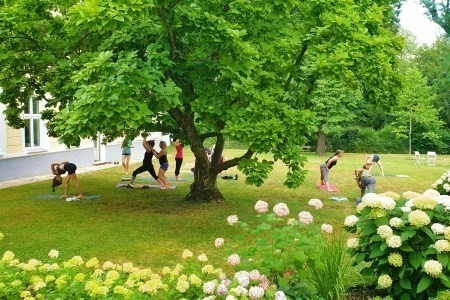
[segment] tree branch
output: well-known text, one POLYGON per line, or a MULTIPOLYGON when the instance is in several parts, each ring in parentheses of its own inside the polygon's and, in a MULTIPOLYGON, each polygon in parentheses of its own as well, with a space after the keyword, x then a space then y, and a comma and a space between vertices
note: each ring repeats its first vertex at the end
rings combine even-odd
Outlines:
MULTIPOLYGON (((306 52, 307 48, 307 44, 304 44, 302 48, 294 64, 294 66, 298 66, 301 62, 306 52)), ((284 86, 284 89, 287 90, 293 78, 293 73, 292 71, 288 78, 284 86)))
POLYGON ((84 34, 79 40, 75 46, 69 51, 64 53, 63 56, 65 58, 67 56, 71 53, 75 51, 81 52, 80 51, 80 49, 81 45, 88 36, 92 34, 90 33, 92 32, 88 31, 84 33, 84 34))
POLYGON ((163 6, 161 6, 160 9, 160 15, 163 25, 167 32, 170 46, 170 58, 173 60, 175 56, 175 52, 176 48, 175 43, 175 38, 173 32, 170 27, 166 17, 165 10, 163 6))

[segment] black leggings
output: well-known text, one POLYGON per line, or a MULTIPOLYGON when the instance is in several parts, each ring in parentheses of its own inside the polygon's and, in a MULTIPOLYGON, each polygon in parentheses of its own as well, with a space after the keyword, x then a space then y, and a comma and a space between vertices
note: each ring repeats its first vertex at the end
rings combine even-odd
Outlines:
POLYGON ((158 175, 157 177, 155 170, 152 163, 148 165, 143 165, 136 169, 132 174, 132 176, 136 177, 138 173, 139 174, 142 173, 146 171, 148 171, 152 177, 156 180, 158 179, 158 175))
POLYGON ((175 176, 178 176, 180 172, 181 167, 183 160, 183 158, 175 158, 176 165, 175 170, 175 176))

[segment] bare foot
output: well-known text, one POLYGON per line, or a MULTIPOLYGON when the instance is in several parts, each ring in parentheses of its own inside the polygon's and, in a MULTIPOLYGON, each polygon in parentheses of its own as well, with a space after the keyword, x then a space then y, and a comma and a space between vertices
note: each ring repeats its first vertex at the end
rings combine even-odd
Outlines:
POLYGON ((336 191, 332 189, 328 189, 328 192, 334 192, 336 191))
POLYGON ((159 189, 165 190, 170 188, 168 186, 164 186, 159 189))
POLYGON ((75 197, 78 199, 81 199, 85 197, 83 195, 79 195, 75 197))
POLYGON ((61 196, 59 197, 61 198, 65 198, 69 197, 65 194, 61 196))

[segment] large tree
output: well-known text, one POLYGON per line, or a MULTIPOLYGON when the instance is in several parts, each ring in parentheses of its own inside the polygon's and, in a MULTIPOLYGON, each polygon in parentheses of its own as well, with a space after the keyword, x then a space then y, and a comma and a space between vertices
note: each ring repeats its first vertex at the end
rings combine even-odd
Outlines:
POLYGON ((3 89, 0 101, 6 104, 8 123, 16 128, 23 125, 20 116, 25 101, 34 93, 35 97, 46 100, 49 109, 43 116, 49 120, 50 133, 69 145, 77 145, 81 138, 95 137, 100 131, 108 141, 121 136, 157 130, 182 134, 196 158, 195 179, 186 198, 190 200, 222 200, 223 196, 217 188, 217 174, 228 168, 236 166, 247 176, 246 183, 261 185, 272 168, 273 161, 280 160, 287 166, 286 187, 298 187, 305 178, 304 159, 298 152, 296 146, 305 143, 305 136, 314 130, 314 115, 310 96, 321 78, 336 78, 361 90, 366 101, 386 106, 395 99, 399 86, 396 76, 396 59, 404 41, 397 35, 393 6, 397 0, 310 0, 306 1, 290 0, 193 0, 189 1, 169 0, 98 0, 76 1, 54 0, 17 0, 4 2, 0 14, 0 64, 1 70, 0 85, 3 89), (245 154, 220 164, 225 138, 247 142, 249 147, 245 154), (204 153, 204 140, 209 137, 215 138, 215 151, 210 163, 204 153), (259 160, 258 153, 271 153, 272 161, 259 160))

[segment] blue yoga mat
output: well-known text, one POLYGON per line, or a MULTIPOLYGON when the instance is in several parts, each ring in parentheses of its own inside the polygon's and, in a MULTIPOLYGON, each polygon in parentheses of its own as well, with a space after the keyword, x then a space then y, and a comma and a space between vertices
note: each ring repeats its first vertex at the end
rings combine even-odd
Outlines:
MULTIPOLYGON (((41 194, 43 195, 38 195, 33 197, 32 199, 35 200, 44 200, 57 199, 64 200, 67 198, 61 198, 60 195, 52 194, 41 194)), ((79 200, 92 200, 97 199, 102 197, 99 195, 88 195, 90 196, 85 196, 81 199, 79 200)))

